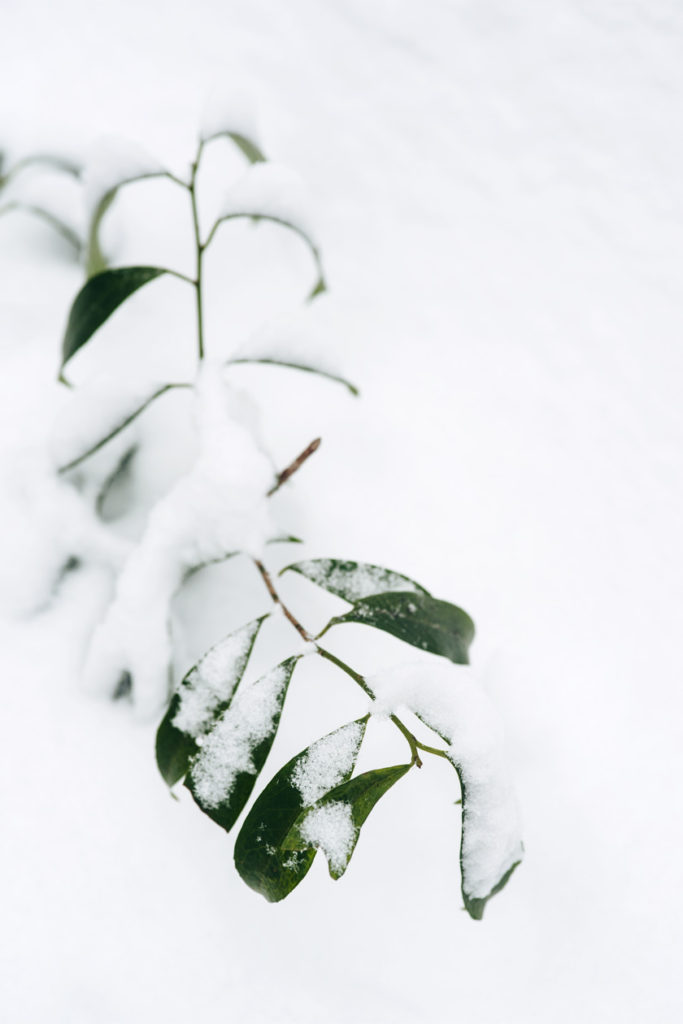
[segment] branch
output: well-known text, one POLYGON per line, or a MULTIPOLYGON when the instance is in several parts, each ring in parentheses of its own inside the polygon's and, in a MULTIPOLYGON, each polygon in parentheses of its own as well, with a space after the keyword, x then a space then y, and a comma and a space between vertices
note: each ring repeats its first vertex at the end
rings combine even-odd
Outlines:
POLYGON ((297 457, 293 462, 282 471, 278 475, 275 483, 267 493, 268 497, 274 495, 300 468, 309 457, 317 451, 321 443, 321 438, 316 438, 297 457))

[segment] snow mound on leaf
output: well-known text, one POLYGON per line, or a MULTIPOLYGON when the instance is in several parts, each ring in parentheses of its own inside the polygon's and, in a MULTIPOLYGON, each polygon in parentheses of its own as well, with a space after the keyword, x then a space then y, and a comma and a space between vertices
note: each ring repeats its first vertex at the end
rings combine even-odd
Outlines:
POLYGON ((406 707, 440 735, 448 745, 448 757, 457 768, 463 788, 463 826, 461 856, 464 891, 473 898, 486 897, 523 854, 520 815, 505 754, 502 728, 497 712, 470 668, 439 660, 410 663, 386 670, 367 680, 378 698, 372 709, 373 714, 386 716, 406 707))
POLYGON ((104 619, 95 632, 86 663, 85 682, 92 691, 113 694, 126 674, 131 678, 133 702, 141 715, 155 714, 168 700, 171 653, 170 626, 170 603, 188 570, 238 550, 260 557, 271 528, 266 493, 273 480, 272 466, 243 419, 241 397, 224 382, 220 366, 206 363, 200 371, 196 386, 196 404, 199 453, 196 463, 152 509, 142 539, 129 556, 117 582, 115 597, 104 619))

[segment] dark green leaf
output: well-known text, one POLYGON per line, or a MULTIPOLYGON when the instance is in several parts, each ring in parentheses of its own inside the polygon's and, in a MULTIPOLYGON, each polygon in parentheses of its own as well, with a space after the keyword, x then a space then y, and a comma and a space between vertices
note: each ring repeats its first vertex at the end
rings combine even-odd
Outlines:
POLYGON ((188 772, 191 758, 201 749, 196 740, 205 735, 211 728, 214 722, 229 705, 233 694, 243 675, 257 635, 266 615, 252 621, 213 646, 185 676, 173 697, 157 732, 156 743, 156 760, 161 774, 169 786, 173 786, 188 772))
POLYGON ((62 345, 62 369, 67 362, 90 338, 95 332, 126 299, 145 284, 169 271, 156 267, 126 267, 121 269, 108 270, 88 280, 76 297, 71 308, 62 345))
POLYGON ((471 917, 475 920, 482 920, 487 901, 502 890, 505 886, 516 868, 522 862, 519 860, 514 863, 502 877, 487 896, 480 898, 468 896, 463 885, 462 894, 465 908, 471 917))
POLYGON ((227 709, 215 722, 210 732, 203 737, 201 746, 193 761, 185 783, 199 807, 213 820, 227 831, 231 829, 250 796, 259 773, 262 769, 276 735, 286 694, 294 668, 301 656, 295 656, 286 660, 264 676, 248 685, 241 684, 227 709))
POLYGON ((289 543, 300 544, 305 542, 301 539, 292 535, 283 535, 278 537, 270 538, 266 543, 268 544, 285 543, 289 543))
POLYGON ((343 385, 355 396, 358 396, 359 392, 358 388, 346 379, 322 369, 306 364, 284 360, 279 358, 261 357, 245 358, 234 358, 229 361, 229 365, 248 364, 256 364, 278 366, 297 370, 317 375, 343 385))
POLYGON ((400 574, 378 566, 366 563, 325 558, 302 561, 281 569, 280 575, 290 570, 300 574, 327 591, 353 604, 361 599, 394 591, 411 592, 427 595, 427 591, 416 582, 400 574))
POLYGON ((355 848, 362 826, 378 801, 410 768, 410 763, 370 771, 353 778, 327 793, 313 808, 302 811, 282 844, 282 850, 306 850, 312 846, 323 850, 327 858, 331 877, 336 880, 344 874, 355 848), (327 841, 328 834, 333 842, 327 841))
POLYGON ((468 651, 474 636, 474 624, 465 611, 449 603, 437 600, 427 594, 397 592, 379 594, 357 601, 348 613, 330 620, 320 636, 334 625, 346 623, 361 623, 387 632, 419 649, 443 656, 458 664, 468 664, 468 651))
POLYGON ((282 846, 292 826, 304 808, 312 806, 330 789, 348 780, 352 773, 365 730, 367 718, 346 725, 315 742, 293 758, 280 770, 257 798, 242 826, 235 845, 235 862, 237 870, 245 882, 271 902, 282 900, 300 883, 308 871, 315 856, 315 850, 284 850, 282 846))

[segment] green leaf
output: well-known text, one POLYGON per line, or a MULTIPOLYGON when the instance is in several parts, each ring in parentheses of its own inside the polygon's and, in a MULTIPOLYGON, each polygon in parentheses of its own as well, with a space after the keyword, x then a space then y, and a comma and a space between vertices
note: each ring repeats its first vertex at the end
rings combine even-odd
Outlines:
POLYGON ((289 565, 281 570, 280 575, 288 571, 299 573, 320 587, 352 604, 364 598, 395 591, 420 593, 427 596, 428 592, 416 582, 400 574, 378 566, 366 563, 325 558, 302 561, 289 565))
POLYGON ((334 625, 346 623, 361 623, 387 632, 419 649, 443 656, 458 664, 469 664, 468 651, 474 636, 474 624, 465 611, 447 602, 438 600, 427 594, 403 592, 377 594, 357 601, 351 610, 344 615, 332 618, 320 635, 321 636, 334 625))
POLYGON ((494 887, 487 896, 481 898, 468 896, 463 885, 462 894, 465 908, 472 919, 477 920, 482 920, 487 901, 501 891, 507 883, 515 870, 521 862, 521 858, 513 864, 494 887))
POLYGON ((149 282, 168 272, 165 268, 144 267, 128 267, 105 271, 87 281, 74 300, 70 311, 62 346, 62 369, 70 358, 81 348, 118 307, 136 291, 149 282))
POLYGON ((235 865, 244 882, 271 902, 281 901, 300 883, 308 871, 315 856, 315 849, 300 851, 283 849, 282 845, 294 823, 305 808, 313 806, 328 790, 347 781, 352 774, 367 722, 367 717, 346 725, 323 737, 292 758, 274 777, 255 801, 242 826, 235 845, 235 865))
POLYGON ((283 535, 281 536, 273 537, 266 541, 266 544, 289 543, 298 544, 305 543, 302 539, 292 535, 283 535))
POLYGON ((305 850, 311 847, 320 848, 327 858, 330 875, 335 880, 340 878, 345 872, 356 845, 362 826, 379 799, 411 768, 411 763, 366 772, 329 791, 313 808, 306 810, 300 814, 282 844, 282 850, 305 850))
POLYGON ((301 656, 295 656, 286 660, 261 678, 247 685, 240 685, 229 706, 215 722, 210 732, 203 737, 201 746, 193 761, 185 783, 199 807, 213 820, 227 831, 231 829, 248 800, 269 753, 276 735, 286 694, 294 668, 301 656))
POLYGON ((229 365, 250 364, 256 364, 278 366, 314 374, 343 385, 355 396, 359 396, 359 391, 357 387, 343 377, 337 375, 311 365, 298 362, 289 361, 277 358, 263 357, 246 357, 242 358, 234 358, 229 361, 229 365))
POLYGON ((213 646, 185 676, 173 697, 157 732, 156 741, 156 757, 159 771, 169 786, 173 786, 188 772, 192 757, 198 753, 201 745, 196 741, 210 730, 214 722, 229 705, 233 694, 243 675, 262 622, 269 616, 265 615, 248 623, 213 646))

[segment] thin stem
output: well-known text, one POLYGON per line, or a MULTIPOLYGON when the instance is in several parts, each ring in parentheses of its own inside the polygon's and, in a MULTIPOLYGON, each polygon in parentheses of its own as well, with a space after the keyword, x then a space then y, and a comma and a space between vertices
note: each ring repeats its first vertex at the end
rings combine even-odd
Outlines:
POLYGON ((196 297, 197 321, 198 356, 200 363, 204 357, 203 303, 202 294, 202 268, 204 247, 201 241, 196 190, 197 176, 204 143, 200 141, 195 161, 192 166, 189 190, 191 199, 193 226, 196 254, 196 278, 194 282, 196 297))
POLYGON ((275 588, 272 580, 266 568, 260 560, 254 558, 254 563, 260 574, 265 584, 271 598, 276 605, 280 607, 285 616, 291 624, 298 632, 305 642, 312 642, 312 637, 281 600, 275 588))
POLYGON ((279 473, 274 484, 267 493, 267 497, 274 495, 300 468, 307 459, 319 449, 321 442, 321 438, 317 438, 308 445, 296 458, 292 463, 279 473))

